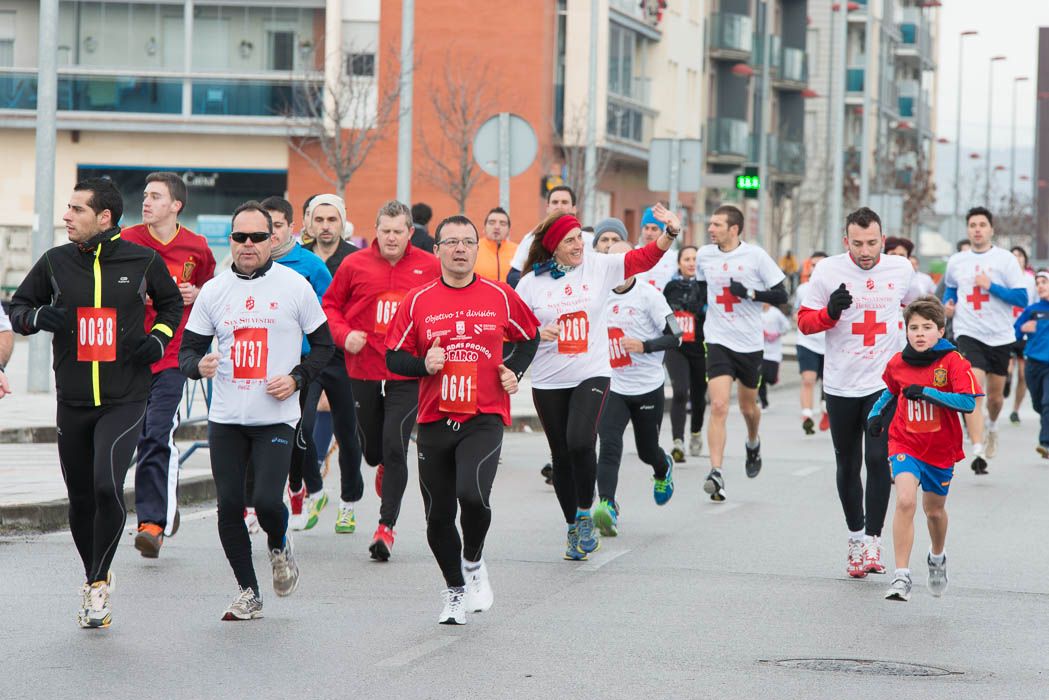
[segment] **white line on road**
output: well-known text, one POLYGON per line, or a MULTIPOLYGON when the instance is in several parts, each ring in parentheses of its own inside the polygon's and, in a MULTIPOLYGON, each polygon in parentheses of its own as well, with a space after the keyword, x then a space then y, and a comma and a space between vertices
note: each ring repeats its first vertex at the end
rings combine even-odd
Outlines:
POLYGON ((428 655, 457 641, 460 637, 452 636, 439 636, 422 642, 406 649, 400 653, 379 661, 377 665, 381 667, 400 667, 405 666, 424 656, 428 655))
POLYGON ((742 506, 743 504, 739 502, 731 502, 723 505, 716 505, 709 510, 709 514, 714 515, 720 515, 726 512, 733 510, 742 506))
POLYGON ((618 558, 630 552, 632 550, 628 549, 613 554, 598 561, 593 561, 583 565, 578 570, 582 572, 590 572, 598 570, 618 558))
POLYGON ((792 476, 799 477, 804 477, 815 473, 821 470, 823 468, 820 466, 812 466, 804 468, 792 472, 792 476))

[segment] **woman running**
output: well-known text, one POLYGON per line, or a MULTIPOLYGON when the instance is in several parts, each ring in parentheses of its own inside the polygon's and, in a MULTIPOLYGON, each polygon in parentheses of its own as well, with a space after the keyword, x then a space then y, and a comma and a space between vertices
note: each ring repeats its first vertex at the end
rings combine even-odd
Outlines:
POLYGON ((678 271, 664 289, 664 295, 674 314, 682 333, 681 346, 666 349, 665 364, 672 384, 671 423, 673 442, 671 454, 675 462, 685 462, 684 439, 686 406, 691 399, 691 414, 689 452, 694 457, 699 457, 703 447, 702 430, 706 406, 706 370, 703 327, 707 294, 706 282, 695 280, 697 247, 689 245, 681 248, 678 255, 678 271))

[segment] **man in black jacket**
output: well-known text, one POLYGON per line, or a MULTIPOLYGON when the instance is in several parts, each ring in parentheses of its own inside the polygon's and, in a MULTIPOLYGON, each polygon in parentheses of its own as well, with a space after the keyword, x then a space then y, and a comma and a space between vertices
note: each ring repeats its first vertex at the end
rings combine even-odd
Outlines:
POLYGON ((124 210, 120 193, 108 179, 89 179, 76 184, 63 219, 71 243, 51 249, 39 259, 16 291, 10 306, 13 330, 26 336, 42 330, 53 333, 59 457, 68 492, 71 533, 84 564, 86 577, 77 621, 83 627, 105 627, 110 624, 109 569, 127 517, 122 488, 141 429, 151 382, 151 364, 160 360, 182 317, 182 296, 157 252, 122 240, 117 224, 124 210), (157 313, 151 332, 144 333, 145 304, 152 303, 157 313))

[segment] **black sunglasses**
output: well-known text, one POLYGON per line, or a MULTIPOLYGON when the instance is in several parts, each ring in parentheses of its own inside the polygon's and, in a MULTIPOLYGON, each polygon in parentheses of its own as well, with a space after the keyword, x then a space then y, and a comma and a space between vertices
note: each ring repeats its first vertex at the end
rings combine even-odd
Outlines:
POLYGON ((232 232, 230 235, 231 240, 239 244, 245 243, 249 238, 254 243, 261 243, 269 239, 273 235, 268 232, 232 232))

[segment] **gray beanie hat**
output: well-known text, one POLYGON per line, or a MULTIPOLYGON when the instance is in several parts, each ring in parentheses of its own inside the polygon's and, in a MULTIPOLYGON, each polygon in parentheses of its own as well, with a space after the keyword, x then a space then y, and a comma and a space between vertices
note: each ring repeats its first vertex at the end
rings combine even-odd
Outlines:
POLYGON ((625 226, 619 219, 610 217, 602 220, 594 227, 594 246, 596 247, 597 242, 602 233, 610 231, 615 232, 624 241, 630 240, 625 226))

